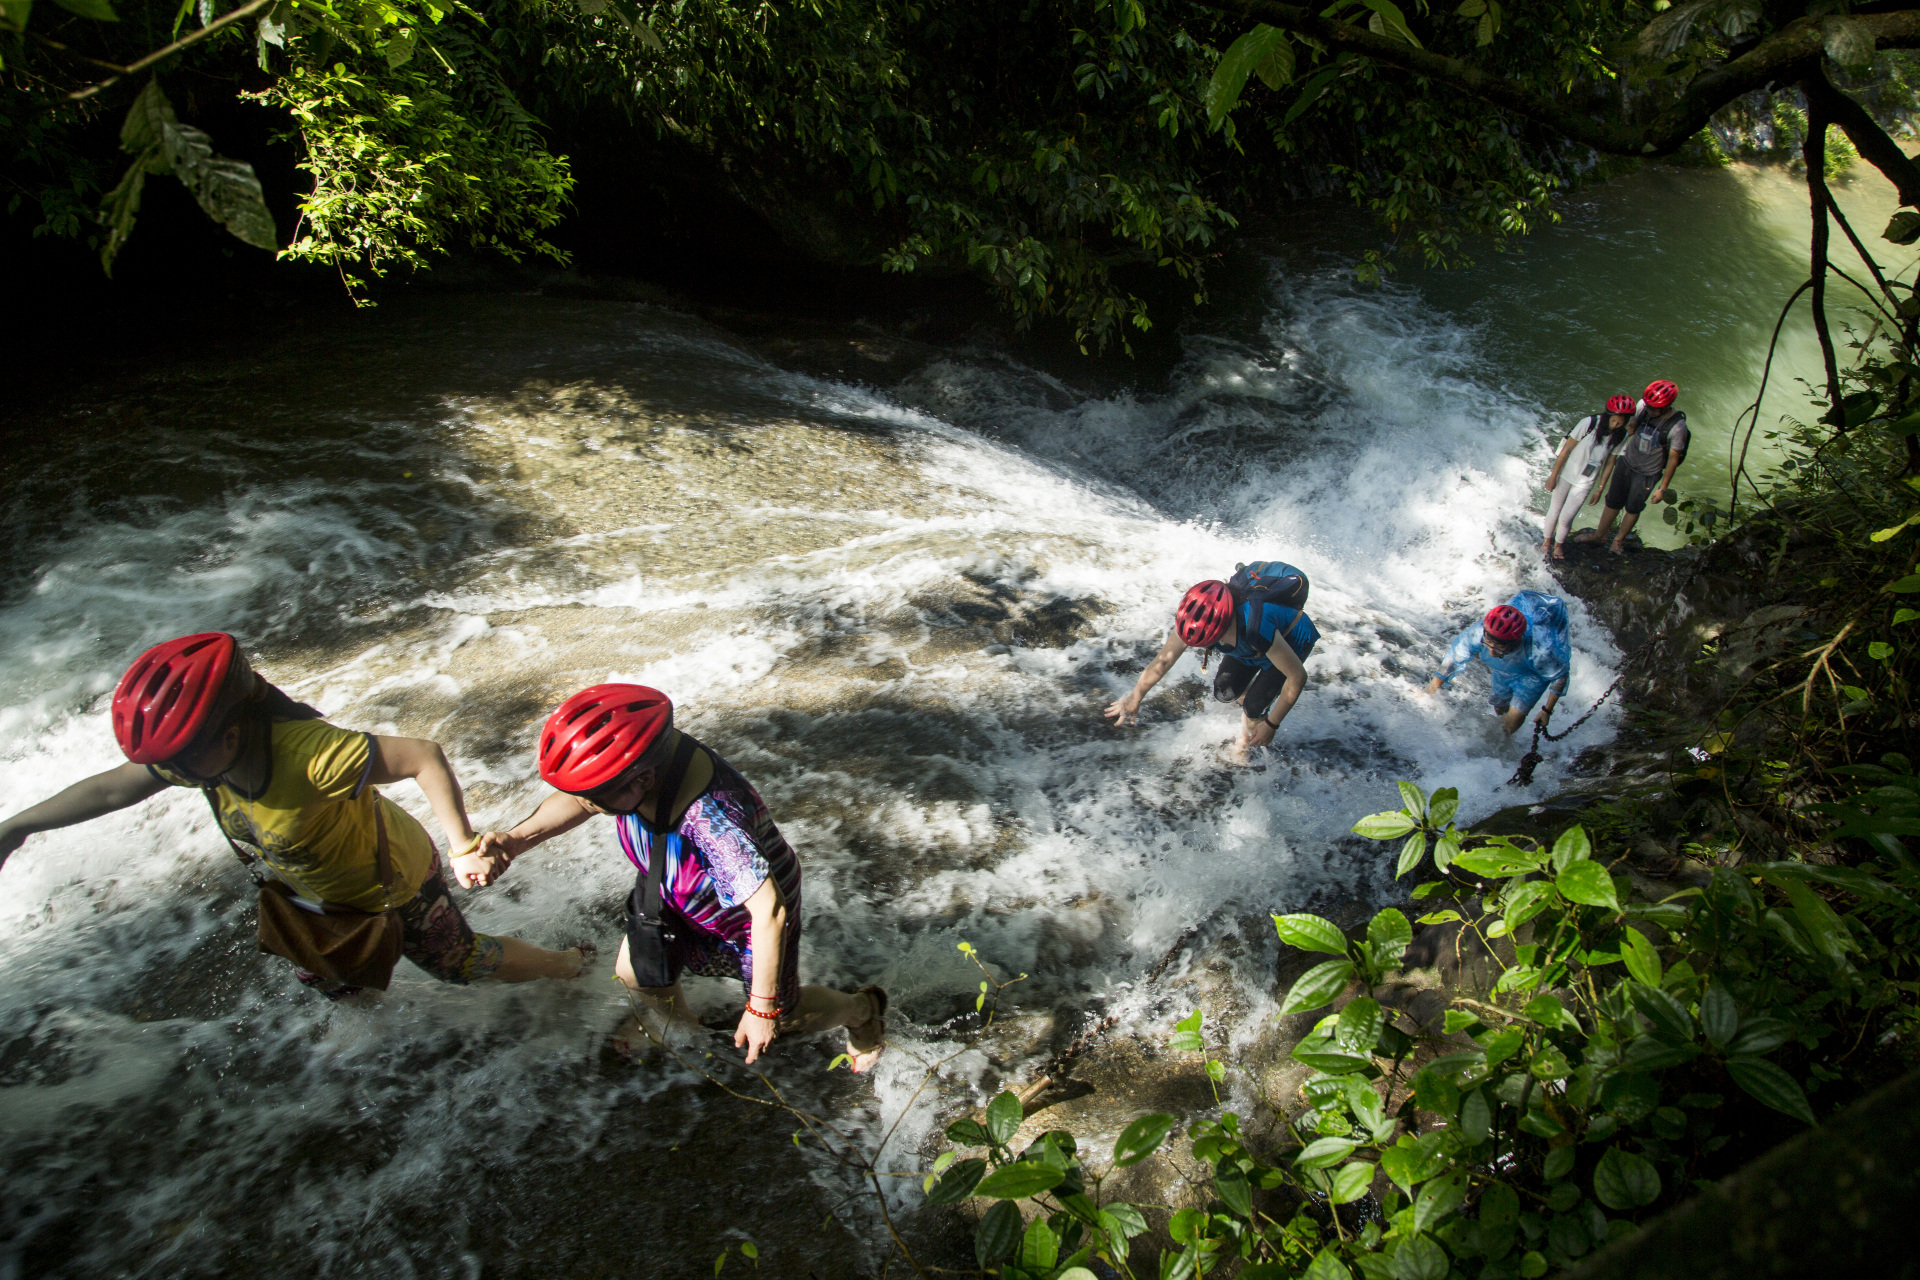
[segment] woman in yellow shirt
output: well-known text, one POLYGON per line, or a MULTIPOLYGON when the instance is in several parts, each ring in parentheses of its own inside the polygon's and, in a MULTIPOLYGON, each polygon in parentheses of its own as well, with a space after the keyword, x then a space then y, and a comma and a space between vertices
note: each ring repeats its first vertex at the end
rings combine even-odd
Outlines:
MULTIPOLYGON (((302 904, 316 910, 327 904, 375 913, 395 911, 402 924, 402 954, 440 980, 461 984, 488 978, 509 982, 578 976, 586 964, 586 947, 553 952, 516 939, 474 933, 453 901, 432 839, 418 822, 374 788, 411 778, 424 792, 456 855, 450 865, 458 883, 474 888, 491 881, 490 862, 469 852, 477 842, 466 815, 459 783, 439 746, 428 740, 373 735, 337 728, 254 673, 232 636, 217 632, 183 637, 152 648, 129 668, 113 698, 112 726, 129 763, 85 779, 44 802, 0 822, 0 866, 33 833, 69 826, 136 804, 171 785, 205 789, 227 839, 252 851, 302 904), (378 854, 383 828, 390 855, 390 875, 381 876, 378 854)), ((300 980, 334 998, 357 990, 296 967, 300 980)))

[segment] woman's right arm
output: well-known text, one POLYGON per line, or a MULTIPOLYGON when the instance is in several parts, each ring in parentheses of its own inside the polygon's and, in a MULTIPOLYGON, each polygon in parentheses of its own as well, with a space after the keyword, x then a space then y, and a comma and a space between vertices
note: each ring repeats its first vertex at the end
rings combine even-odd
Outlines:
POLYGON ((507 832, 488 831, 481 834, 474 853, 503 859, 500 870, 504 871, 505 865, 546 840, 572 829, 594 816, 597 811, 589 807, 583 799, 567 793, 553 790, 531 814, 507 832))
POLYGON ((1570 433, 1561 446, 1555 460, 1545 486, 1547 491, 1551 492, 1557 485, 1565 462, 1575 442, 1575 436, 1570 433))
POLYGON ((1180 638, 1177 631, 1170 635, 1154 659, 1142 673, 1132 691, 1106 708, 1103 715, 1114 719, 1116 726, 1134 722, 1140 704, 1144 697, 1167 673, 1188 647, 1180 638))
POLYGON ((32 834, 74 825, 133 805, 163 790, 168 784, 155 777, 146 766, 129 762, 76 783, 49 799, 0 822, 0 866, 32 834))

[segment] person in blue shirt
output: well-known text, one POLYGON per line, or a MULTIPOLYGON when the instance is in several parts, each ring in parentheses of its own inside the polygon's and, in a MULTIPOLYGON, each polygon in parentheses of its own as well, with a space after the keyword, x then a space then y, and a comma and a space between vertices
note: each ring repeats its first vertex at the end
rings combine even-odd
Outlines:
POLYGON ((1216 701, 1242 705, 1243 721, 1235 752, 1243 757, 1249 749, 1268 744, 1306 686, 1305 663, 1320 635, 1303 608, 1309 587, 1305 574, 1282 562, 1268 561, 1240 567, 1231 583, 1214 580, 1196 584, 1186 594, 1176 612, 1176 627, 1130 692, 1104 709, 1117 725, 1135 723, 1141 702, 1188 648, 1201 648, 1203 671, 1212 652, 1224 654, 1212 688, 1216 701))
POLYGON ((1566 607, 1560 598, 1535 591, 1522 591, 1507 604, 1491 608, 1480 622, 1462 632, 1454 641, 1444 662, 1425 687, 1428 694, 1436 693, 1477 657, 1492 673, 1492 705, 1509 735, 1518 730, 1532 704, 1547 695, 1535 722, 1544 729, 1555 705, 1566 690, 1571 656, 1566 607))

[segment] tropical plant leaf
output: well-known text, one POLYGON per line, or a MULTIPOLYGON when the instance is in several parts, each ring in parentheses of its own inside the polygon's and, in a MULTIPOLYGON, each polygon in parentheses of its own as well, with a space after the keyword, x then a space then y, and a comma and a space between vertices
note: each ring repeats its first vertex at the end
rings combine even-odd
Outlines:
POLYGON ((1444 830, 1457 814, 1459 807, 1459 794, 1456 788, 1447 787, 1436 790, 1430 798, 1428 808, 1428 821, 1431 826, 1444 830))
POLYGON ((1732 997, 1720 983, 1713 983, 1702 995, 1699 1011, 1701 1026, 1706 1039, 1717 1048, 1725 1049, 1739 1029, 1738 1007, 1732 997))
POLYGON ((1373 814, 1359 820, 1352 828, 1352 832, 1366 838, 1379 840, 1398 839, 1414 829, 1416 823, 1403 812, 1396 810, 1373 814))
POLYGON ((1060 1184, 1065 1178, 1065 1172, 1051 1163, 1035 1160, 1016 1160, 993 1170, 980 1180, 973 1190, 974 1196, 1013 1200, 1025 1198, 1042 1193, 1060 1184))
POLYGON ((987 1169, 987 1161, 978 1157, 958 1161, 942 1175, 927 1194, 927 1202, 935 1206, 956 1203, 967 1198, 982 1179, 987 1169))
POLYGON ((1586 860, 1591 857, 1591 843, 1582 825, 1575 825, 1562 833, 1557 839, 1552 849, 1551 864, 1556 872, 1561 871, 1574 862, 1586 860))
POLYGON ((1403 1240, 1392 1261, 1392 1274, 1395 1280, 1446 1280, 1450 1269, 1449 1259, 1442 1247, 1430 1237, 1417 1235, 1403 1240))
POLYGON ((1783 1068, 1762 1058, 1746 1056, 1734 1056, 1727 1059, 1727 1072, 1745 1092, 1767 1106, 1811 1125, 1817 1122, 1800 1085, 1783 1068))
POLYGON ((1370 920, 1367 931, 1367 939, 1374 952, 1374 958, 1383 968, 1398 964, 1413 937, 1411 924, 1400 910, 1389 907, 1380 911, 1370 920))
POLYGON ((994 1142, 1003 1145, 1009 1141, 1018 1129, 1023 1117, 1023 1110, 1019 1098, 1010 1091, 1002 1091, 990 1103, 985 1112, 986 1127, 994 1142))
POLYGON ((1648 938, 1636 929, 1626 928, 1621 931, 1620 954, 1629 974, 1638 981, 1652 987, 1659 987, 1663 969, 1657 951, 1648 938))
POLYGON ((1593 1182, 1595 1198, 1609 1208, 1622 1211, 1643 1207, 1657 1199, 1662 1189, 1660 1174, 1651 1162, 1618 1146, 1611 1146, 1602 1155, 1595 1170, 1593 1182))
POLYGON ((1305 1170, 1323 1169, 1339 1164, 1360 1145, 1358 1141, 1339 1137, 1322 1137, 1305 1146, 1294 1159, 1295 1166, 1305 1170))
POLYGON ((1416 831, 1407 838, 1398 859, 1395 872, 1396 878, 1403 877, 1419 866, 1426 853, 1427 837, 1425 831, 1416 831))
POLYGON ((1114 1165, 1125 1168, 1140 1162, 1156 1151, 1177 1122, 1174 1116, 1156 1113, 1137 1118, 1126 1127, 1114 1145, 1114 1165))
POLYGON ((1355 966, 1351 960, 1331 960, 1321 963, 1308 970, 1296 980, 1282 1004, 1279 1013, 1286 1014, 1320 1008, 1330 1003, 1342 993, 1355 974, 1355 966))
POLYGON ((1628 983, 1629 995, 1635 1009, 1652 1024, 1655 1034, 1674 1044, 1689 1044, 1695 1035, 1693 1019, 1684 1006, 1666 991, 1640 981, 1628 983))
POLYGON ((1555 876, 1555 885, 1565 897, 1572 901, 1617 911, 1619 907, 1615 888, 1605 867, 1593 860, 1572 862, 1555 876))
POLYGON ((1210 128, 1217 129, 1237 104, 1249 76, 1257 73, 1268 87, 1276 90, 1291 82, 1296 64, 1289 34, 1266 24, 1259 24, 1233 42, 1222 56, 1204 94, 1210 128))
POLYGON ((173 173, 193 195, 205 213, 242 242, 261 249, 274 250, 278 245, 273 219, 266 208, 259 179, 249 163, 214 155, 210 137, 199 129, 175 123, 163 125, 163 149, 173 173))
POLYGON ((1002 1200, 995 1203, 984 1213, 976 1230, 975 1248, 977 1260, 982 1268, 990 1267, 1011 1255, 1020 1242, 1023 1232, 1023 1217, 1017 1205, 1010 1200, 1002 1200))
POLYGON ((1347 941, 1340 929, 1331 922, 1312 914, 1298 913, 1272 916, 1280 940, 1294 947, 1340 956, 1347 954, 1347 941))
POLYGON ((1355 1056, 1370 1056, 1385 1024, 1385 1016, 1378 1002, 1365 996, 1350 1001, 1340 1012, 1335 1029, 1335 1040, 1342 1050, 1355 1056))

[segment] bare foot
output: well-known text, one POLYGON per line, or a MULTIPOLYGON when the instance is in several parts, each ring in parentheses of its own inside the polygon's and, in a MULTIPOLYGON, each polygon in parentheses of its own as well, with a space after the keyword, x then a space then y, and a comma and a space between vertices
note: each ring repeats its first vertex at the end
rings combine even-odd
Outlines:
POLYGON ((1624 540, 1616 540, 1610 545, 1609 550, 1616 555, 1625 555, 1624 540))
POLYGON ((883 990, 875 986, 862 987, 856 994, 868 996, 873 1014, 866 1022, 848 1028, 848 1053, 851 1070, 857 1074, 866 1073, 874 1067, 885 1046, 885 1027, 884 1016, 888 1006, 888 997, 883 990))
POLYGON ((611 1033, 607 1042, 608 1048, 627 1061, 638 1064, 644 1061, 661 1043, 645 1027, 637 1017, 630 1016, 611 1033))
POLYGON ((1565 561, 1566 557, 1564 548, 1564 544, 1556 544, 1553 549, 1551 558, 1555 561, 1565 561))

